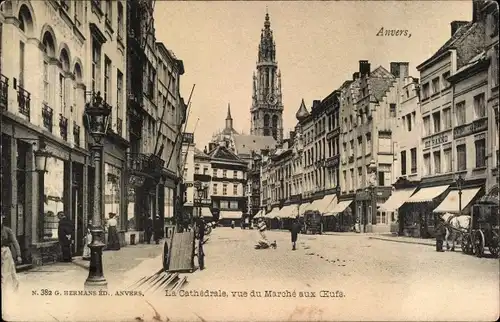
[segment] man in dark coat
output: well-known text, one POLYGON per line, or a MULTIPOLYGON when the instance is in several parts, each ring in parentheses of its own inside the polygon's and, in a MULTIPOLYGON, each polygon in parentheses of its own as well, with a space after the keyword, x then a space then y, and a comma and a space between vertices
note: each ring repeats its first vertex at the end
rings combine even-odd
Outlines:
POLYGON ((145 240, 147 244, 150 244, 153 233, 153 223, 152 218, 148 216, 148 217, 145 223, 145 240))
POLYGON ((154 225, 154 230, 153 228, 154 234, 154 239, 156 244, 159 244, 160 239, 161 239, 163 234, 162 231, 163 230, 161 226, 160 216, 157 215, 155 218, 154 225))
POLYGON ((299 233, 301 229, 301 225, 298 219, 299 218, 295 218, 292 224, 291 229, 291 240, 293 245, 292 250, 296 250, 296 242, 298 237, 298 233, 299 233))
POLYGON ((71 262, 72 260, 71 243, 74 230, 74 226, 71 220, 62 212, 58 212, 59 223, 58 224, 58 239, 61 247, 62 257, 63 262, 71 262))
POLYGON ((437 219, 436 234, 435 232, 436 238, 436 251, 440 252, 444 252, 443 247, 443 242, 446 235, 446 229, 444 219, 440 216, 438 216, 437 219))
POLYGON ((203 244, 205 233, 205 224, 204 220, 201 216, 196 219, 196 224, 198 232, 199 241, 198 242, 198 261, 200 270, 202 270, 205 268, 204 265, 204 256, 205 256, 203 248, 203 244))

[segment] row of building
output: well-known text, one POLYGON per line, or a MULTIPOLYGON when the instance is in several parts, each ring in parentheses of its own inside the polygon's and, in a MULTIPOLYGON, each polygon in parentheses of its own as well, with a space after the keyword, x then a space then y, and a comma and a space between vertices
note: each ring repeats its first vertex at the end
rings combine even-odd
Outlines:
POLYGON ((253 211, 270 218, 292 217, 312 209, 323 214, 323 229, 342 231, 356 229, 367 232, 393 231, 415 236, 427 236, 432 234, 436 213, 468 213, 473 202, 486 195, 498 196, 499 133, 498 128, 498 6, 493 1, 473 1, 473 17, 471 21, 455 21, 451 23, 450 39, 433 55, 417 66, 420 78, 409 76, 409 62, 392 62, 389 69, 379 66, 373 69, 368 60, 359 60, 359 67, 351 78, 322 100, 315 100, 308 111, 303 100, 296 114, 298 122, 290 136, 271 151, 256 151, 254 160, 261 198, 259 204, 253 204, 253 211), (462 209, 459 209, 458 189, 461 193, 462 209))
POLYGON ((185 120, 187 107, 179 92, 180 78, 184 73, 184 65, 165 44, 156 41, 153 16, 154 0, 129 1, 119 0, 70 1, 66 0, 28 1, 6 0, 0 4, 0 86, 2 181, 1 206, 5 224, 11 227, 16 234, 21 248, 23 262, 37 264, 57 260, 57 213, 62 210, 75 224, 74 254, 79 255, 83 249, 83 239, 93 208, 93 188, 96 175, 102 175, 104 183, 103 220, 111 213, 119 214, 118 225, 122 244, 127 244, 130 233, 142 237, 146 218, 152 217, 156 225, 164 226, 164 217, 172 216, 178 183, 181 178, 178 161, 182 143, 181 128, 185 120), (84 121, 85 106, 98 93, 112 110, 111 117, 104 144, 104 169, 102 174, 96 174, 89 147, 89 138, 84 121), (49 154, 45 169, 36 168, 35 154, 44 147, 49 154))

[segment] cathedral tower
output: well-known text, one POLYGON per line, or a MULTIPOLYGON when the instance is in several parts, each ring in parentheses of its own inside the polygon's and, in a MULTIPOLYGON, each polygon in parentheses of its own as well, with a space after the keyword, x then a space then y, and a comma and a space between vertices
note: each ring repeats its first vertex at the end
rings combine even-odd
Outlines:
POLYGON ((266 12, 264 27, 261 33, 261 40, 259 45, 257 65, 257 73, 254 72, 253 79, 253 89, 251 113, 251 135, 272 136, 280 143, 283 138, 283 121, 282 117, 283 109, 281 87, 281 75, 277 65, 276 56, 276 49, 270 24, 269 14, 266 12))

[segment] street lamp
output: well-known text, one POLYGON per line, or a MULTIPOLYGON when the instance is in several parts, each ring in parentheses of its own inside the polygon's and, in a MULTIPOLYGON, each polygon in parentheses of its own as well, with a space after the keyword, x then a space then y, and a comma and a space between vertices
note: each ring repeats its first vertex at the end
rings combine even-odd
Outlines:
POLYGON ((465 181, 460 174, 455 180, 458 188, 459 202, 459 216, 463 215, 462 214, 462 188, 465 181))
MULTIPOLYGON (((370 205, 367 209, 371 210, 371 216, 370 217, 373 222, 373 211, 374 193, 375 179, 376 163, 372 158, 368 166, 369 176, 369 181, 368 179, 369 187, 364 191, 368 192, 369 190, 370 200, 370 205)), ((362 222, 359 224, 363 225, 363 229, 365 230, 365 229, 364 225, 368 224, 362 222)))
POLYGON ((92 242, 88 245, 91 251, 91 255, 88 278, 85 282, 85 287, 94 288, 107 288, 107 282, 103 274, 102 255, 102 251, 105 245, 103 241, 104 237, 104 232, 101 221, 103 193, 102 184, 103 158, 103 144, 102 140, 107 131, 111 113, 111 108, 103 100, 99 91, 97 94, 91 93, 91 99, 85 104, 85 123, 89 132, 93 139, 93 143, 91 144, 90 148, 93 153, 93 160, 95 168, 94 202, 94 207, 92 215, 92 226, 91 230, 92 238, 92 242))

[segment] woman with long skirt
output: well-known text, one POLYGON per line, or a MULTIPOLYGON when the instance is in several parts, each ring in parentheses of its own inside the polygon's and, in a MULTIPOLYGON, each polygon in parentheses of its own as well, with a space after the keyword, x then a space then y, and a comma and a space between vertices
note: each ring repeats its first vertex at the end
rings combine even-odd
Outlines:
POLYGON ((107 224, 108 224, 108 238, 107 249, 110 250, 120 250, 120 244, 117 229, 117 223, 116 214, 114 213, 110 213, 109 216, 110 217, 107 224))
POLYGON ((22 262, 20 248, 19 244, 15 235, 13 231, 8 227, 4 226, 3 219, 4 221, 4 217, 2 214, 1 219, 1 226, 2 230, 1 235, 1 286, 2 294, 4 294, 17 291, 19 286, 14 258, 17 260, 17 264, 22 262))
POLYGON ((90 249, 88 245, 92 242, 92 237, 90 229, 91 223, 92 222, 89 222, 86 229, 86 233, 84 237, 84 241, 83 254, 82 258, 85 260, 90 260, 91 254, 91 253, 90 249))

